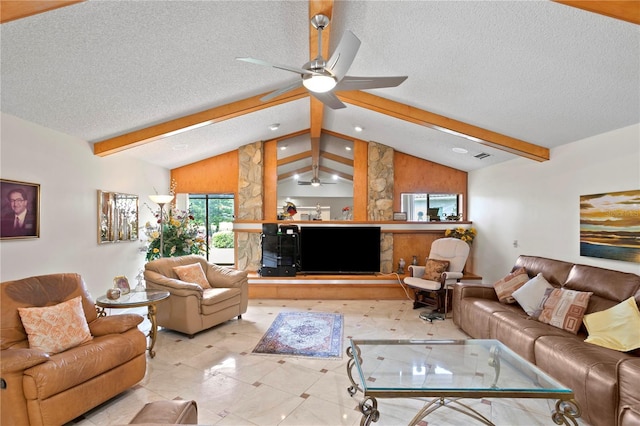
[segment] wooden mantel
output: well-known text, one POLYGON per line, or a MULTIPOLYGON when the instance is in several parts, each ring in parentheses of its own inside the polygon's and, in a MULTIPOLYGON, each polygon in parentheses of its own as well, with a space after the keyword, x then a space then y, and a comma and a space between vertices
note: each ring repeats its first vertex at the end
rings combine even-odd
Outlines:
POLYGON ((307 226, 381 226, 381 232, 395 233, 441 233, 448 229, 457 227, 470 228, 473 222, 468 221, 444 221, 422 222, 396 221, 288 221, 235 221, 232 229, 236 232, 262 232, 262 225, 266 223, 275 223, 283 225, 296 225, 300 227, 307 226))

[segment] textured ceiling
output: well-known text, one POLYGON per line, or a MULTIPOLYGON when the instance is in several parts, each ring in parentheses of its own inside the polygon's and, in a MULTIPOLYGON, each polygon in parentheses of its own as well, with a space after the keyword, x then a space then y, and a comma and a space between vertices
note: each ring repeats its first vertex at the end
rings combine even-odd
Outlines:
MULTIPOLYGON (((547 1, 336 1, 333 6, 330 47, 331 52, 347 28, 363 42, 348 74, 358 76, 408 75, 407 81, 395 88, 371 90, 376 95, 548 148, 553 147, 640 122, 640 33, 638 25, 547 1)), ((162 122, 264 93, 296 80, 296 74, 236 61, 235 57, 248 56, 298 67, 309 60, 308 2, 302 1, 88 1, 0 25, 1 110, 93 143, 162 122)), ((151 142, 113 155, 138 157, 170 169, 229 151, 248 143, 269 139, 310 128, 309 97, 151 142), (271 123, 281 123, 277 131, 267 129, 271 123)), ((322 128, 348 136, 383 143, 403 152, 469 172, 516 156, 462 138, 400 120, 350 104, 343 110, 325 109, 322 128), (452 147, 464 147, 470 151, 465 155, 451 152, 452 147), (491 156, 479 161, 474 154, 487 152, 491 156), (365 127, 361 134, 352 130, 355 124, 365 127)))

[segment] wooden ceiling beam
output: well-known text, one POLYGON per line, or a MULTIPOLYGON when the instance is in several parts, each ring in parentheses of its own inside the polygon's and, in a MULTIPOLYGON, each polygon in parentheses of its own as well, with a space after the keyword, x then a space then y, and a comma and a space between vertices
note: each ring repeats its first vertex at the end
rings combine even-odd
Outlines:
MULTIPOLYGON (((319 142, 322 130, 324 108, 324 104, 312 96, 310 96, 310 134, 312 146, 312 159, 317 166, 319 157, 319 142)), ((331 31, 331 23, 322 31, 322 52, 318 52, 318 30, 313 27, 309 22, 309 56, 310 60, 321 54, 326 61, 329 57, 329 50, 331 31)), ((317 14, 322 14, 328 17, 331 22, 333 10, 333 0, 309 0, 309 21, 317 14)))
POLYGON ((320 166, 319 170, 323 172, 338 176, 343 179, 353 181, 353 175, 350 175, 333 169, 328 167, 322 166, 320 166))
POLYGON ((487 146, 538 161, 546 161, 550 159, 549 149, 482 128, 410 106, 360 91, 345 91, 337 93, 338 97, 344 102, 384 114, 396 118, 465 138, 481 144, 487 146))
POLYGON ((354 163, 355 162, 351 159, 335 154, 325 151, 321 150, 320 153, 320 157, 340 163, 349 166, 353 167, 354 163))
POLYGON ((75 4, 84 2, 86 0, 48 0, 44 1, 30 0, 19 0, 15 1, 11 0, 2 0, 0 3, 0 24, 38 14, 59 8, 69 6, 75 4))
POLYGON ((309 165, 292 171, 280 174, 277 178, 278 180, 282 180, 287 178, 292 177, 297 174, 301 174, 309 172, 313 170, 311 165, 309 165))
POLYGON ((94 155, 105 156, 148 143, 158 139, 170 136, 207 125, 220 122, 288 102, 304 98, 310 96, 305 88, 300 88, 266 102, 260 100, 266 93, 209 109, 128 133, 98 142, 93 145, 94 155))
POLYGON ((640 1, 636 0, 628 0, 618 1, 614 0, 600 1, 589 0, 583 1, 575 1, 571 0, 567 1, 561 0, 554 0, 555 2, 580 9, 636 24, 640 24, 640 1))
POLYGON ((305 159, 311 157, 311 151, 309 150, 280 159, 277 162, 277 166, 280 166, 288 164, 305 159))

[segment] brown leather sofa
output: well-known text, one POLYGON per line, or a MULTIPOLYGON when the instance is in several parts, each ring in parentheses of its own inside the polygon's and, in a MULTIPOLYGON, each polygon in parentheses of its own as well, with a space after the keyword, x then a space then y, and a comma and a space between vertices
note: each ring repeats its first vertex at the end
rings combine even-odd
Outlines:
POLYGON ((248 305, 248 272, 209 263, 204 257, 196 255, 182 256, 156 259, 147 263, 144 272, 147 288, 171 292, 170 298, 158 305, 156 318, 159 326, 180 332, 192 337, 196 333, 214 326, 236 317, 241 318, 242 314, 246 312, 248 305), (195 283, 181 281, 173 267, 191 265, 198 262, 202 267, 211 288, 204 288, 195 283))
POLYGON ((60 425, 68 422, 131 387, 143 379, 146 369, 146 337, 136 326, 144 320, 140 315, 132 314, 117 315, 98 318, 96 308, 80 275, 72 273, 60 273, 4 282, 0 284, 0 371, 2 382, 0 393, 1 425, 60 425), (30 348, 27 334, 17 308, 53 306, 80 296, 82 301, 82 308, 92 337, 89 341, 56 354, 48 354, 39 349, 30 348))
MULTIPOLYGON (((584 342, 587 335, 584 324, 577 335, 530 318, 517 304, 500 303, 493 287, 475 284, 459 283, 454 286, 453 299, 453 318, 456 325, 473 338, 486 339, 497 339, 574 391, 582 412, 581 418, 593 426, 623 426, 640 425, 640 350, 620 352, 584 342)), ((532 256, 519 256, 513 270, 523 266, 531 279, 540 272, 551 285, 574 290, 593 292, 587 308, 587 314, 607 309, 633 296, 640 306, 640 275, 532 256)))

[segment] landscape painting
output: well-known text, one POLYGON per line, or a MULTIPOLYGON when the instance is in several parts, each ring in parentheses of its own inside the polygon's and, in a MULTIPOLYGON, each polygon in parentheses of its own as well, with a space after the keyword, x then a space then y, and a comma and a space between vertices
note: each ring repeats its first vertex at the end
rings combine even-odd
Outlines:
POLYGON ((627 191, 580 196, 580 255, 583 256, 603 258, 640 263, 640 190, 627 191))

